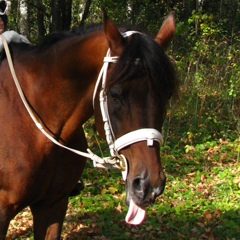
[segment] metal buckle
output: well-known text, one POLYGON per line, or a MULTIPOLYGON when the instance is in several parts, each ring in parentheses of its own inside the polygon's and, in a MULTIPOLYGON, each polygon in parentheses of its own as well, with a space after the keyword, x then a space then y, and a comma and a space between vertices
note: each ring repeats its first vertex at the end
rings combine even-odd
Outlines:
POLYGON ((122 176, 124 181, 126 181, 128 173, 128 163, 126 157, 124 155, 116 153, 116 157, 118 160, 116 164, 117 164, 119 169, 121 170, 122 176))

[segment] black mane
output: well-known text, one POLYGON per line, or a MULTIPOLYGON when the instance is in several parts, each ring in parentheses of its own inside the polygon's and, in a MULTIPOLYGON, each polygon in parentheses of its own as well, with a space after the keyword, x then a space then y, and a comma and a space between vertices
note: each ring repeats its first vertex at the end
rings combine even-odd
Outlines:
POLYGON ((102 30, 102 24, 93 24, 91 25, 83 26, 79 26, 74 28, 70 31, 61 32, 53 33, 45 37, 40 45, 36 47, 42 49, 40 50, 45 49, 60 41, 76 36, 84 36, 93 32, 98 32, 96 31, 102 30))
POLYGON ((176 78, 175 71, 169 59, 162 48, 151 38, 144 34, 133 34, 131 38, 119 60, 115 67, 113 72, 112 77, 109 82, 109 87, 113 84, 118 81, 125 81, 133 79, 139 76, 148 76, 154 87, 159 94, 169 100, 173 95, 177 95, 178 89, 178 82, 176 78))

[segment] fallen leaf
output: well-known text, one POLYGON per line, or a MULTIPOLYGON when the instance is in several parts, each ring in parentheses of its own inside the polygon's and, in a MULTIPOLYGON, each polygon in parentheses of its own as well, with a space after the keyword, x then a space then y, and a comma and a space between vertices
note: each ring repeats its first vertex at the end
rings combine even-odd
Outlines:
POLYGON ((207 210, 203 215, 203 217, 209 220, 212 220, 213 218, 213 216, 210 212, 210 210, 207 210))

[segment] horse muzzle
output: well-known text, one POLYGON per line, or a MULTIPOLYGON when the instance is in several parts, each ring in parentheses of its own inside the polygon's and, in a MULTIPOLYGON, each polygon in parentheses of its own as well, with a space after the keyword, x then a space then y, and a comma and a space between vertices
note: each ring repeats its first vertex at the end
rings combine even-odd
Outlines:
POLYGON ((137 177, 132 180, 128 179, 127 188, 127 195, 126 200, 127 204, 129 207, 125 220, 127 223, 135 225, 139 225, 143 223, 146 217, 146 213, 145 209, 150 205, 153 205, 157 197, 163 193, 165 187, 166 179, 166 178, 163 172, 160 173, 161 180, 157 187, 153 187, 150 182, 149 177, 144 178, 142 177, 137 177))
POLYGON ((154 203, 157 197, 163 193, 165 187, 166 179, 165 175, 162 172, 160 182, 157 187, 153 187, 150 181, 149 177, 144 178, 140 177, 137 177, 133 179, 132 183, 128 184, 128 194, 139 207, 146 207, 154 203))

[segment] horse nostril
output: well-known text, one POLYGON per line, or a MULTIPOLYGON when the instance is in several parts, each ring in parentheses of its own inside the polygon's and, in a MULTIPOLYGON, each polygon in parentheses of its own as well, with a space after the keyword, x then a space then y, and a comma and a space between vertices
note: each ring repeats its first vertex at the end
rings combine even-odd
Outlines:
POLYGON ((145 179, 138 177, 134 179, 132 185, 133 190, 136 196, 140 198, 140 199, 144 199, 147 195, 148 194, 148 190, 150 187, 150 185, 148 179, 145 179))
POLYGON ((142 182, 141 178, 136 178, 133 180, 133 184, 131 185, 133 185, 133 189, 136 191, 141 191, 142 190, 141 185, 141 180, 142 182))
POLYGON ((151 185, 150 180, 148 177, 144 178, 140 177, 136 177, 132 182, 132 190, 133 196, 135 196, 137 200, 138 200, 140 204, 143 204, 144 202, 145 201, 153 204, 156 198, 163 193, 165 187, 166 179, 165 175, 162 172, 161 174, 163 174, 160 176, 161 180, 159 184, 155 187, 151 185))

